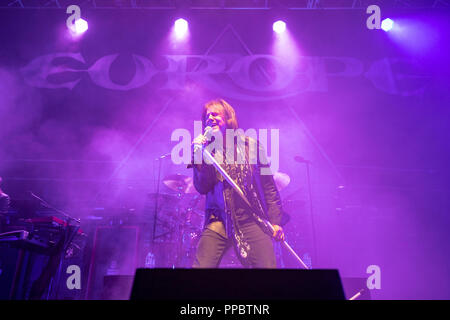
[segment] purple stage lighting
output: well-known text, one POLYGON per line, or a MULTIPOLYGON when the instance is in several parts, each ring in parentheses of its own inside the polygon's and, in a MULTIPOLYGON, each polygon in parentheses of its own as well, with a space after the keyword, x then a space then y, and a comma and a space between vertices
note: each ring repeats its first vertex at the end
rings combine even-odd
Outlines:
POLYGON ((284 32, 286 29, 286 23, 280 20, 278 21, 276 21, 273 25, 273 30, 277 33, 279 34, 284 32))
POLYGON ((188 22, 184 19, 180 18, 175 21, 174 27, 177 37, 182 37, 187 34, 188 28, 188 22))
POLYGON ((385 31, 386 31, 386 32, 391 30, 392 29, 394 25, 394 21, 389 18, 382 20, 381 28, 385 31))
POLYGON ((75 33, 77 34, 81 34, 85 32, 88 28, 88 24, 86 20, 79 18, 81 19, 76 20, 75 23, 75 33))

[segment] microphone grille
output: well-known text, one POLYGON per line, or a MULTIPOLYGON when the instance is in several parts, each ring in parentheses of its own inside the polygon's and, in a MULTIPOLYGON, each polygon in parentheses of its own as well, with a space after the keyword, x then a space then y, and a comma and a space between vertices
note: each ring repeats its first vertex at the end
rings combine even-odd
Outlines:
POLYGON ((212 132, 212 128, 211 126, 207 126, 208 127, 205 127, 204 134, 206 137, 210 137, 209 136, 212 132))

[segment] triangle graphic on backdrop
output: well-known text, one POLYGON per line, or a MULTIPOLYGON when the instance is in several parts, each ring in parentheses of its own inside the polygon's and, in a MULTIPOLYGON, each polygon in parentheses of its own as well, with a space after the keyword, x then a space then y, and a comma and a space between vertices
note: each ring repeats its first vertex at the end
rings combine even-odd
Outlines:
MULTIPOLYGON (((203 55, 207 56, 211 54, 220 54, 234 56, 239 55, 244 56, 249 55, 253 55, 252 51, 248 47, 242 39, 237 32, 234 27, 228 24, 217 37, 214 41, 209 47, 203 55)), ((194 71, 198 70, 202 63, 202 60, 194 67, 194 71)))
POLYGON ((241 53, 244 55, 250 55, 254 54, 251 51, 242 39, 237 32, 234 27, 228 24, 219 35, 216 39, 207 50, 204 55, 207 55, 213 53, 220 53, 224 54, 225 53, 236 54, 241 53))

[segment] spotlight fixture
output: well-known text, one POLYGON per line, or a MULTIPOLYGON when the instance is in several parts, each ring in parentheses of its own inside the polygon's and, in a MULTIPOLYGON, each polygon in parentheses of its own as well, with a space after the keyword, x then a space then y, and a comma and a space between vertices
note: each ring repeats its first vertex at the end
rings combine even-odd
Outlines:
POLYGON ((83 33, 88 30, 88 25, 87 21, 81 18, 75 21, 75 33, 78 34, 78 35, 83 33))
POLYGON ((286 23, 280 20, 277 20, 273 25, 273 31, 274 31, 279 34, 284 32, 286 29, 286 23))
POLYGON ((391 30, 392 29, 394 25, 394 21, 389 18, 387 18, 383 20, 381 26, 382 29, 387 32, 391 30))
POLYGON ((187 33, 188 29, 188 23, 185 19, 179 18, 181 19, 177 19, 174 24, 174 29, 177 36, 177 37, 181 37, 185 35, 187 33))

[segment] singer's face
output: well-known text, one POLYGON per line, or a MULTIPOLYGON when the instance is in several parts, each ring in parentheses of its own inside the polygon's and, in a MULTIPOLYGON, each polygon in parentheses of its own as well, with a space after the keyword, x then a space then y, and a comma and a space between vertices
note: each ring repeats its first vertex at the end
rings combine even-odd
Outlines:
POLYGON ((224 112, 222 107, 217 105, 213 105, 207 109, 206 115, 205 120, 206 118, 206 126, 211 126, 214 132, 220 131, 224 134, 225 134, 226 128, 226 124, 224 112))

